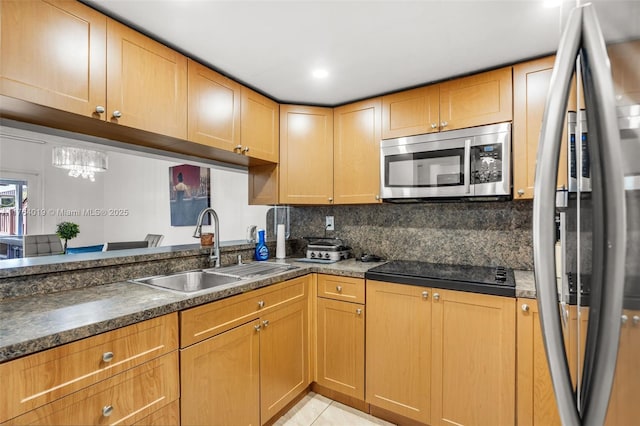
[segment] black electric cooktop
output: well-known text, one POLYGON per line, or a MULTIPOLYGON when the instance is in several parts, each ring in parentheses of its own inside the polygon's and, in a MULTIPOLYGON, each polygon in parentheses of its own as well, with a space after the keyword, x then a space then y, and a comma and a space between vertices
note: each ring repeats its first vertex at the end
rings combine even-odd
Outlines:
POLYGON ((415 261, 405 261, 399 260, 389 262, 371 269, 365 273, 365 278, 375 280, 422 286, 503 296, 515 297, 515 279, 512 269, 501 267, 486 267, 466 265, 458 265, 438 264, 415 261))

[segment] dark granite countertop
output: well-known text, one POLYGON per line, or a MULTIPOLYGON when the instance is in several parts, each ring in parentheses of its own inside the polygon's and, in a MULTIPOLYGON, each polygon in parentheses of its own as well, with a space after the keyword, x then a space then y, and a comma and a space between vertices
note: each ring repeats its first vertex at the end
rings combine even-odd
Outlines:
MULTIPOLYGON (((331 264, 313 264, 297 262, 293 258, 285 261, 299 268, 261 278, 251 279, 189 294, 170 291, 129 282, 122 282, 7 300, 0 302, 0 362, 6 361, 146 320, 266 286, 311 273, 324 273, 333 275, 363 278, 366 270, 384 263, 365 263, 350 259, 331 264)), ((526 282, 528 273, 516 271, 516 284, 519 288, 519 276, 526 282)))

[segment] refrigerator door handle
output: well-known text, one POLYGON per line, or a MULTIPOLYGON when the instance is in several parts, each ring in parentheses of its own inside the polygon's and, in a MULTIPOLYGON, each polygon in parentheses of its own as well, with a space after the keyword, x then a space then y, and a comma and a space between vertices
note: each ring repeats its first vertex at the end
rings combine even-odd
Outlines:
MULTIPOLYGON (((591 175, 601 182, 592 181, 592 194, 595 216, 602 218, 600 223, 594 223, 593 236, 593 278, 595 286, 601 283, 600 311, 594 319, 590 314, 585 355, 585 379, 583 383, 583 394, 581 400, 583 425, 603 425, 606 417, 613 381, 618 349, 624 293, 626 242, 626 207, 620 133, 616 114, 615 95, 605 43, 593 4, 584 5, 582 21, 582 55, 585 96, 588 116, 592 122, 589 127, 591 143, 593 171, 600 171, 591 175)), ((591 309, 593 315, 599 310, 591 309)))
POLYGON ((536 281, 536 292, 539 305, 541 326, 543 333, 548 362, 562 425, 572 426, 581 424, 575 400, 563 340, 561 321, 558 314, 558 299, 556 282, 554 249, 555 241, 555 194, 563 128, 571 82, 580 45, 582 28, 582 8, 575 8, 570 14, 564 31, 562 35, 551 78, 542 125, 535 176, 533 216, 533 234, 534 266, 536 281))

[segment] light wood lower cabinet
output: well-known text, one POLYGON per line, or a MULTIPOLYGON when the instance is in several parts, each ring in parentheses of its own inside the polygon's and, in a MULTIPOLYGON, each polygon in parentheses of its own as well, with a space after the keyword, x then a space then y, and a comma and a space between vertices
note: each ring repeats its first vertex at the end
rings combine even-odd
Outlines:
POLYGON ((256 320, 227 331, 191 346, 181 351, 181 377, 182 425, 205 425, 209 424, 228 425, 260 425, 259 401, 260 395, 260 335, 256 328, 260 322, 256 320))
POLYGON ((57 425, 132 424, 148 416, 170 402, 177 400, 180 394, 178 382, 178 352, 174 351, 168 354, 150 361, 75 393, 26 413, 3 424, 12 425, 57 425))
POLYGON ((318 274, 317 322, 317 349, 316 382, 324 387, 361 401, 365 399, 365 309, 364 300, 365 292, 364 279, 358 278, 342 277, 318 274))
MULTIPOLYGON (((95 336, 11 361, 0 365, 0 381, 2 388, 2 398, 0 398, 0 423, 11 419, 21 414, 73 394, 73 400, 66 400, 62 407, 57 405, 24 418, 26 423, 51 416, 51 423, 66 423, 64 415, 66 408, 98 392, 89 389, 99 389, 103 393, 104 387, 96 388, 88 387, 113 377, 113 386, 124 379, 114 379, 134 367, 142 365, 172 351, 177 350, 178 333, 177 314, 170 314, 95 336)), ((172 372, 171 380, 177 381, 177 372, 172 372)), ((86 417, 82 417, 81 424, 86 424, 86 417)), ((166 397, 163 404, 172 401, 166 397)), ((68 424, 76 417, 69 417, 68 424)), ((157 370, 163 374, 166 370, 157 370)))
POLYGON ((430 425, 431 417, 431 289, 422 287, 366 280, 366 303, 367 309, 366 332, 366 401, 372 405, 430 425))
POLYGON ((546 426, 561 425, 548 366, 539 316, 537 301, 533 299, 526 299, 520 298, 517 302, 517 425, 522 426, 546 426))
POLYGON ((260 346, 260 389, 261 423, 264 424, 269 420, 305 389, 310 384, 309 377, 309 344, 308 321, 308 300, 302 300, 273 311, 261 317, 260 346))
POLYGON ((515 326, 515 299, 511 298, 455 291, 434 289, 432 306, 432 354, 431 425, 510 425, 515 423, 516 351, 515 326))
POLYGON ((257 425, 264 424, 306 389, 310 385, 309 364, 309 301, 308 297, 312 275, 307 275, 247 293, 225 299, 181 312, 182 339, 181 360, 181 419, 183 425, 257 425))

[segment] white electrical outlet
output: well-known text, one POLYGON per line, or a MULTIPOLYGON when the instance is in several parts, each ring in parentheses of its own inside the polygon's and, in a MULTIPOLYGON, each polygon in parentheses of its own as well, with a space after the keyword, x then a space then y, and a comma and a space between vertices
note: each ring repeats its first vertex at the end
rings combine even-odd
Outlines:
POLYGON ((333 231, 335 230, 334 221, 334 216, 326 216, 326 222, 325 229, 328 231, 333 231))

